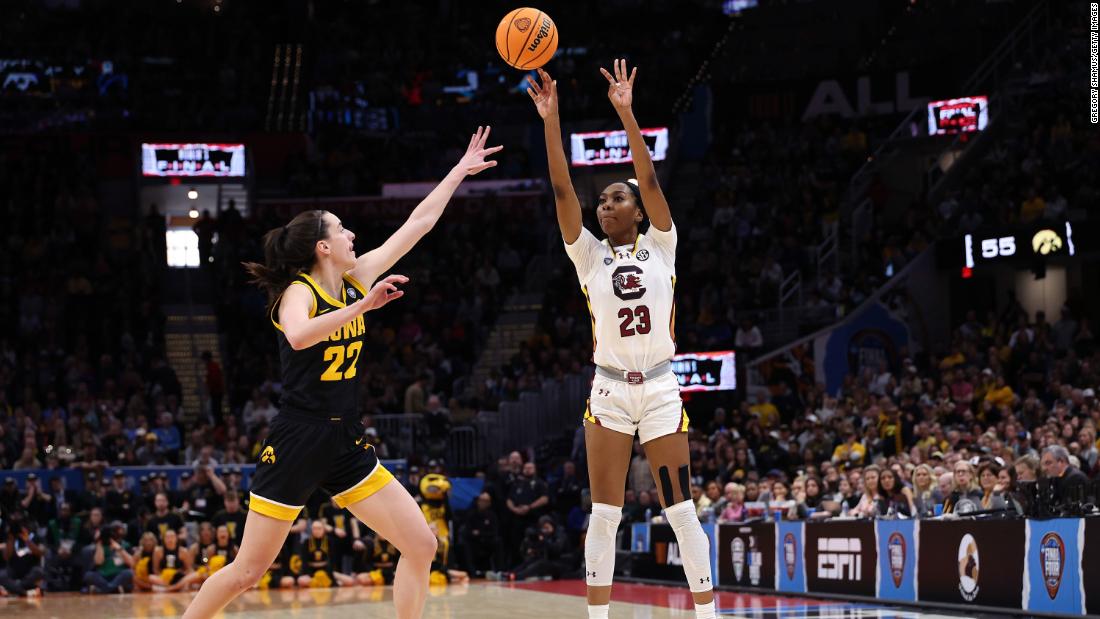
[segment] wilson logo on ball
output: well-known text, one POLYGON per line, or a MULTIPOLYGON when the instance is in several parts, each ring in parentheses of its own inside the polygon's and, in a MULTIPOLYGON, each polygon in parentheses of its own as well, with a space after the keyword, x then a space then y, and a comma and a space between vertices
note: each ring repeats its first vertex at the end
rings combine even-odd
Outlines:
POLYGON ((514 24, 517 29, 521 32, 526 32, 529 28, 531 24, 531 19, 524 17, 516 20, 514 24))
POLYGON ((552 27, 552 22, 548 17, 544 17, 539 30, 534 40, 528 48, 528 51, 535 51, 539 46, 543 39, 548 36, 552 27))

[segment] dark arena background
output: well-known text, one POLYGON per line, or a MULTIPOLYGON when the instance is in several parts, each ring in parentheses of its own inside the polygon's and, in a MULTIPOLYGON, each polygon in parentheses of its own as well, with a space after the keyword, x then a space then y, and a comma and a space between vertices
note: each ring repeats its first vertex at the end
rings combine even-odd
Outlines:
MULTIPOLYGON (((423 616, 447 618, 585 617, 585 540, 593 504, 584 426, 592 424, 594 322, 558 229, 542 121, 526 91, 529 72, 506 65, 493 44, 498 21, 519 5, 490 1, 286 0, 5 0, 0 7, 0 546, 0 615, 14 617, 163 617, 182 615, 205 581, 232 564, 244 534, 253 479, 285 404, 279 332, 241 263, 264 261, 263 235, 307 211, 324 210, 354 233, 357 256, 383 244, 457 162, 477 127, 491 124, 497 166, 465 179, 430 232, 387 272, 408 276, 403 297, 367 314, 357 362, 359 435, 415 499, 438 542, 423 616)), ((596 197, 609 185, 636 176, 629 145, 599 71, 620 57, 639 69, 632 107, 678 230, 672 365, 688 421, 690 498, 708 539, 718 616, 772 618, 1100 615, 1100 347, 1100 134, 1095 123, 1096 4, 1077 0, 606 0, 595 2, 542 1, 534 8, 553 18, 558 49, 543 67, 558 81, 562 142, 587 229, 602 240, 596 197)), ((225 608, 225 617, 393 617, 395 548, 318 488, 295 520, 272 571, 225 608)), ((616 541, 611 618, 696 617, 678 538, 662 513, 659 488, 636 438, 616 541)))

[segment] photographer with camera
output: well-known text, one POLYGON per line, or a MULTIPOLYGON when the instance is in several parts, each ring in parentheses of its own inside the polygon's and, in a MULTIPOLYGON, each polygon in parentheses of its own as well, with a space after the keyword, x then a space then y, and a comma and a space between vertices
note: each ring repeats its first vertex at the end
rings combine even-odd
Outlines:
POLYGON ((85 574, 84 581, 88 593, 128 592, 132 591, 134 558, 129 551, 129 544, 123 539, 126 527, 120 522, 114 521, 96 533, 94 544, 93 569, 85 574))
POLYGON ((523 560, 511 573, 509 580, 522 580, 530 578, 557 578, 576 569, 577 557, 568 552, 568 540, 551 516, 546 515, 539 518, 537 526, 528 528, 521 546, 523 560))
POLYGON ((3 547, 3 556, 7 569, 0 571, 0 589, 6 590, 9 595, 33 597, 41 594, 41 585, 45 576, 41 564, 46 549, 39 543, 38 536, 29 529, 21 514, 17 512, 13 514, 5 535, 5 543, 3 547))

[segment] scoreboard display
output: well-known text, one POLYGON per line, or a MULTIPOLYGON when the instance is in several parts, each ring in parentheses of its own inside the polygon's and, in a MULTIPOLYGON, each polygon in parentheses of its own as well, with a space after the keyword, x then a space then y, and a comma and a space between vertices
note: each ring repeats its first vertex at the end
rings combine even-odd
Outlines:
POLYGON ((735 390, 737 386, 735 356, 735 351, 718 351, 716 352, 687 353, 675 355, 672 360, 672 369, 680 385, 681 392, 717 391, 735 390))
POLYGON ((928 135, 946 135, 985 130, 989 122, 988 105, 988 100, 986 96, 973 96, 946 100, 934 101, 927 103, 928 123, 928 135))
POLYGON ((246 169, 245 150, 244 144, 207 143, 142 143, 142 174, 146 177, 244 177, 246 169))
MULTIPOLYGON (((628 163, 632 162, 627 135, 624 130, 599 132, 573 133, 570 137, 572 165, 576 167, 628 163)), ((669 139, 668 127, 641 129, 642 135, 653 161, 663 161, 667 154, 669 139)))
POLYGON ((1095 240, 1100 232, 1100 226, 1088 221, 1064 222, 1036 222, 1032 224, 992 228, 937 242, 937 263, 942 267, 951 269, 962 268, 964 273, 981 272, 998 265, 1014 267, 1033 266, 1051 260, 1083 259, 1095 255, 1100 246, 1095 240))

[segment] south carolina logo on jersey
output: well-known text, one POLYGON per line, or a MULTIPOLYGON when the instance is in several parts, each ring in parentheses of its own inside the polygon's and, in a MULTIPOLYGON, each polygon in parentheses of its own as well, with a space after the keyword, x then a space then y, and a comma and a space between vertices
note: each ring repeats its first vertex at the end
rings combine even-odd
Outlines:
POLYGON ((643 272, 640 267, 632 265, 625 265, 617 268, 612 274, 612 283, 614 294, 619 298, 623 300, 633 300, 641 298, 645 294, 646 290, 641 277, 643 272))

